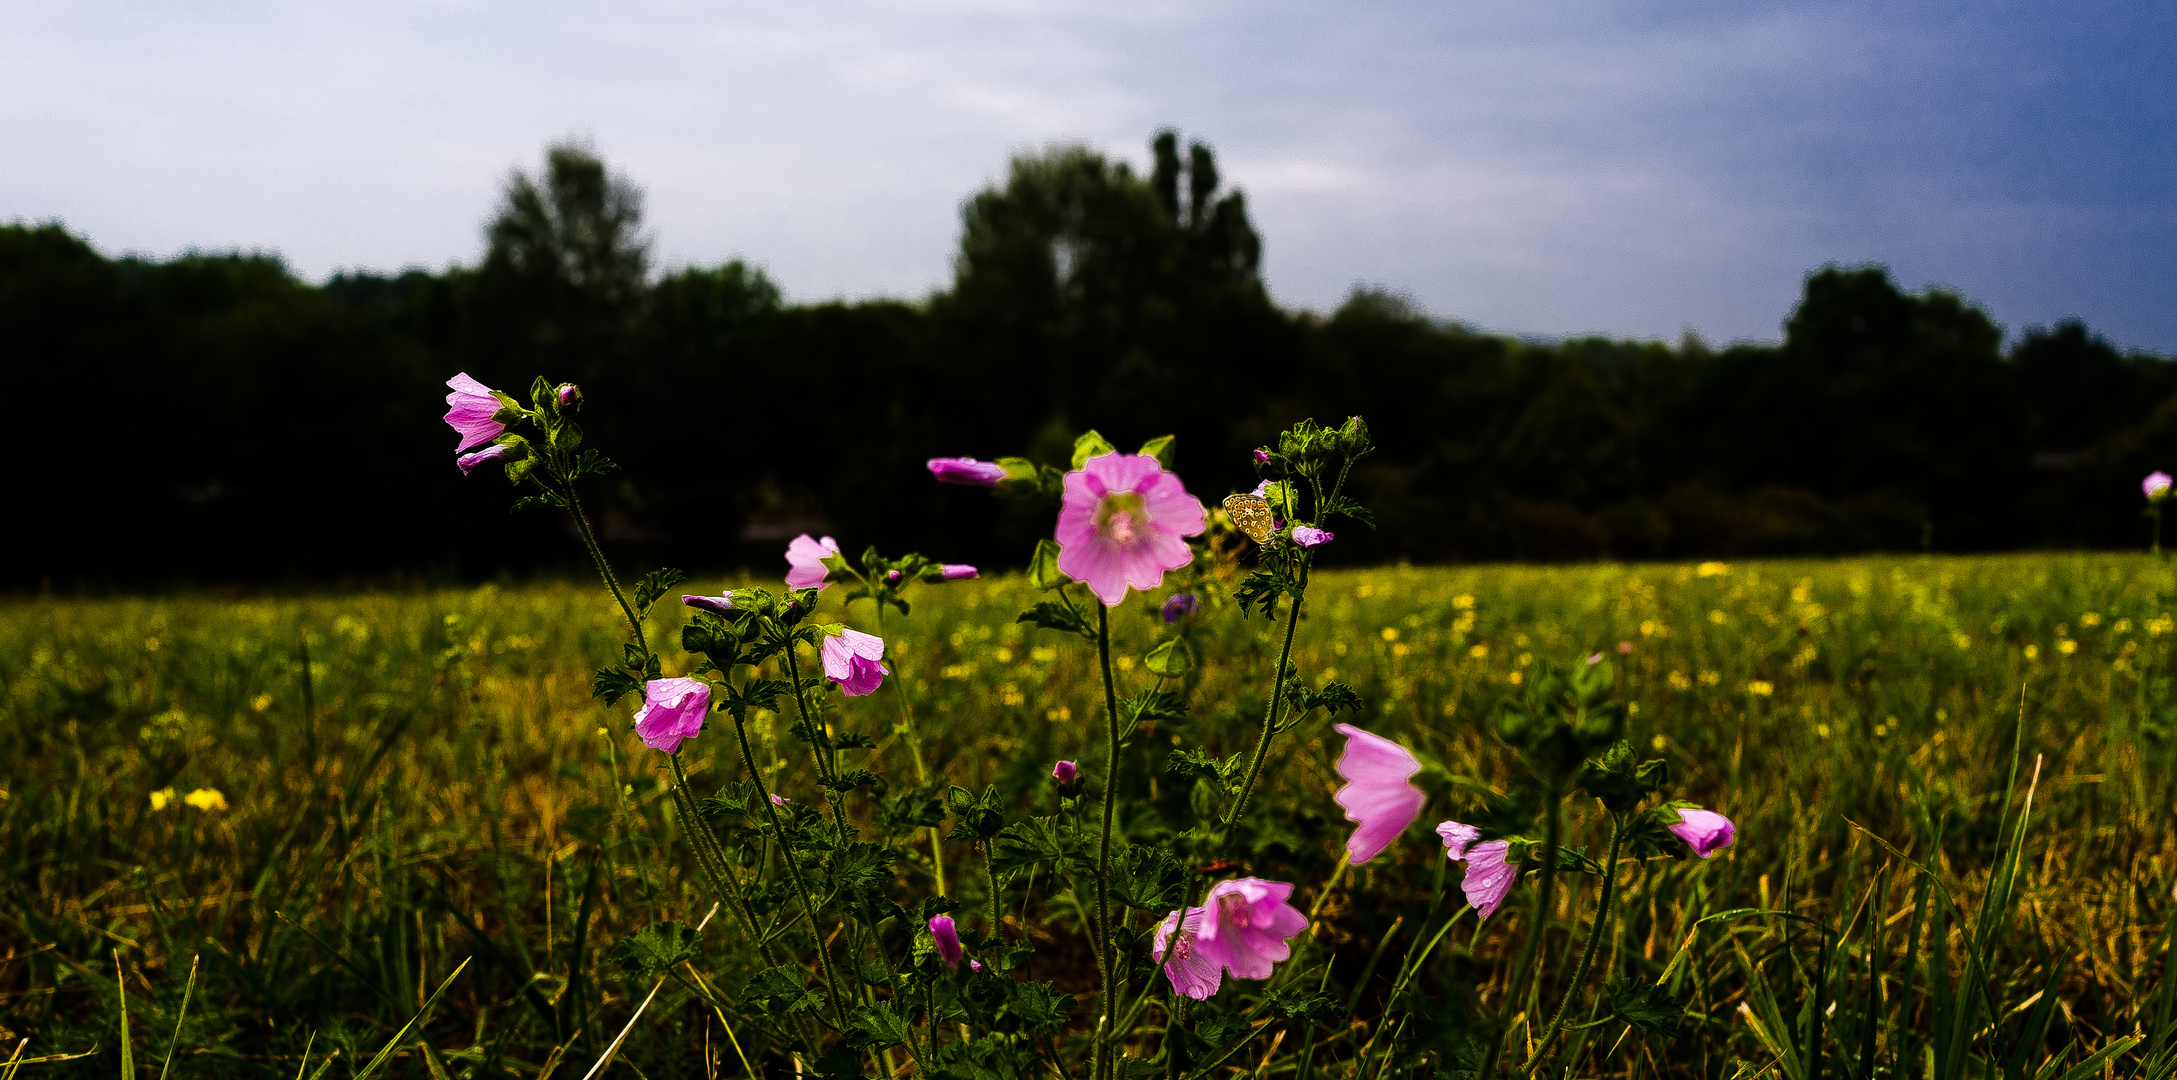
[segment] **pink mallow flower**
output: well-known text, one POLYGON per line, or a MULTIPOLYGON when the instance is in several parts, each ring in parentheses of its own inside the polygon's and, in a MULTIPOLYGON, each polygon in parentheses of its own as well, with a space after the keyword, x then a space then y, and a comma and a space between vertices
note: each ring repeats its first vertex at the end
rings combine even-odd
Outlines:
POLYGON ((1680 808, 1680 822, 1667 826, 1668 830, 1683 840, 1703 859, 1710 858, 1717 851, 1735 843, 1735 824, 1722 815, 1708 810, 1696 808, 1680 808))
POLYGON ((776 793, 769 793, 769 799, 774 806, 786 806, 792 803, 791 799, 776 793))
POLYGON ((496 438, 505 431, 505 425, 493 418, 503 407, 492 389, 464 373, 459 373, 445 383, 454 391, 445 398, 449 408, 443 419, 462 437, 457 452, 466 450, 496 438))
POLYGON ((938 915, 929 919, 928 926, 940 958, 949 966, 957 966, 963 955, 963 950, 954 921, 949 915, 938 915))
POLYGON ((827 586, 825 579, 830 571, 823 563, 826 558, 839 554, 840 549, 834 538, 827 536, 818 541, 805 533, 790 542, 785 557, 791 567, 784 580, 790 588, 799 589, 814 587, 820 591, 827 586))
POLYGON ((1349 724, 1338 724, 1334 729, 1349 739, 1336 765, 1337 772, 1348 781, 1333 797, 1356 827, 1347 842, 1349 861, 1356 866, 1367 862, 1397 838, 1418 817, 1427 796, 1409 781, 1423 767, 1413 754, 1395 742, 1349 724))
POLYGON ((647 747, 669 753, 676 753, 682 740, 699 735, 710 700, 710 687, 700 680, 689 678, 650 679, 645 688, 645 703, 635 714, 635 730, 647 747))
POLYGON ((1334 540, 1334 532, 1309 526, 1295 526, 1291 534, 1293 543, 1302 548, 1315 548, 1334 540))
POLYGON ((1448 859, 1466 862, 1462 893, 1481 919, 1486 919, 1496 910, 1517 880, 1518 868, 1505 861, 1509 842, 1501 839, 1477 844, 1480 833, 1475 827, 1452 821, 1440 823, 1436 830, 1446 845, 1448 859))
POLYGON ((942 579, 948 581, 977 578, 980 574, 975 566, 963 564, 941 564, 940 568, 942 579))
POLYGON ((1210 890, 1204 905, 1170 913, 1157 929, 1152 949, 1176 991, 1196 1000, 1206 1000, 1215 994, 1226 972, 1239 979, 1268 979, 1277 963, 1290 957, 1289 940, 1308 928, 1308 918, 1288 902, 1293 885, 1254 878, 1244 878, 1221 882, 1210 890))
POLYGON ((512 452, 509 447, 495 444, 478 451, 461 455, 455 460, 463 475, 468 475, 477 467, 507 458, 512 452))
POLYGON ((994 487, 1007 478, 1008 474, 1005 468, 996 464, 967 457, 928 459, 927 466, 934 478, 941 483, 988 488, 994 487))
POLYGON ((1122 603, 1128 587, 1146 591, 1160 586, 1165 572, 1187 566, 1193 555, 1183 538, 1203 532, 1207 513, 1196 498, 1187 493, 1177 475, 1166 471, 1153 456, 1110 453, 1090 458, 1082 469, 1065 474, 1063 501, 1055 532, 1059 571, 1085 584, 1108 607, 1122 603))
POLYGON ((689 607, 722 615, 733 608, 732 591, 727 591, 717 596, 689 595, 684 593, 681 597, 682 603, 689 607))
POLYGON ((838 634, 827 636, 821 647, 821 658, 825 676, 838 684, 847 696, 862 696, 872 693, 881 685, 885 670, 880 662, 885 651, 882 638, 842 627, 838 634))
POLYGON ((2165 472, 2155 471, 2142 480, 2142 492, 2149 501, 2158 501, 2169 493, 2171 489, 2173 481, 2171 476, 2165 472))

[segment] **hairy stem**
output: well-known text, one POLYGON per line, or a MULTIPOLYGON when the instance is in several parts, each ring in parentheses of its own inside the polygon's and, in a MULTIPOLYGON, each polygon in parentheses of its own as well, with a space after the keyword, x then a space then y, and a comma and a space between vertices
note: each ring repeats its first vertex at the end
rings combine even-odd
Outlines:
POLYGON ((1110 955, 1112 926, 1109 902, 1110 856, 1119 765, 1120 722, 1110 655, 1108 608, 1098 603, 1098 651, 1106 703, 1106 766, 1101 814, 1101 826, 1096 881, 1097 915, 1097 939, 1094 946, 1101 977, 1100 1017, 1094 1034, 1091 1078, 1098 1080, 1104 1078, 1108 1044, 1113 1037, 1114 1007, 1120 986, 1115 959, 1110 955))
MULTIPOLYGON (((928 784, 928 774, 918 730, 915 724, 902 668, 896 651, 893 658, 891 678, 899 704, 902 717, 902 732, 906 738, 919 785, 928 784)), ((937 825, 928 828, 936 892, 940 897, 947 894, 943 863, 941 834, 937 825)), ((877 606, 877 620, 880 637, 884 627, 884 606, 880 602, 877 606)))
POLYGON ((1301 595, 1296 596, 1288 612, 1288 624, 1274 678, 1273 691, 1242 786, 1224 823, 1223 830, 1227 840, 1243 814, 1259 779, 1271 743, 1274 737, 1295 635, 1305 593, 1306 580, 1303 571, 1301 595))
POLYGON ((648 656, 649 651, 640 620, 625 596, 622 588, 601 549, 572 481, 560 475, 571 515, 601 577, 620 607, 639 648, 648 656))
MULTIPOLYGON (((789 677, 794 687, 797 711, 815 750, 821 779, 828 781, 836 779, 837 773, 836 753, 832 748, 827 734, 811 713, 806 700, 804 687, 798 673, 798 664, 793 641, 790 636, 784 654, 789 677)), ((840 834, 840 842, 844 844, 849 836, 841 804, 845 792, 829 788, 825 794, 840 834)))
MULTIPOLYGON (((777 809, 759 771, 746 733, 742 711, 736 709, 729 713, 733 721, 738 745, 756 791, 756 797, 779 839, 785 863, 814 940, 836 1022, 842 1031, 846 1025, 845 1006, 839 993, 837 979, 799 863, 798 855, 778 816, 777 809)), ((813 1056, 818 1048, 812 1044, 810 1051, 813 1056)))
POLYGON ((1597 954, 1604 929, 1608 923, 1614 898, 1614 887, 1623 836, 1623 817, 1614 813, 1600 901, 1581 957, 1554 1013, 1538 1042, 1533 1056, 1522 1069, 1522 1073, 1532 1073, 1548 1052, 1563 1023, 1564 1018, 1574 998, 1578 996, 1582 984, 1597 954))

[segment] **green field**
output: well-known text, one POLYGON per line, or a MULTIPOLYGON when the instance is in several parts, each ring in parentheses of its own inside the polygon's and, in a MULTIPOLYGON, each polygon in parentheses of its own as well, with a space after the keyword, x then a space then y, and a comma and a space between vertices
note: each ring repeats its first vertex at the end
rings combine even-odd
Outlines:
MULTIPOLYGON (((1512 758, 1491 732, 1494 704, 1539 665, 1601 651, 1619 661, 1635 746, 1667 759, 1684 796, 1736 819, 1739 842, 1714 860, 1656 861, 1624 876, 1621 914, 1591 978, 1659 979, 1691 1007, 1673 1039, 1601 1024, 1574 1032, 1576 1075, 1771 1076, 2056 1076, 2112 1044, 2123 1050, 2080 1075, 2141 1075, 2161 1043, 2174 845, 2171 650, 2177 574, 2147 556, 2020 556, 1714 564, 1330 571, 1318 574, 1295 645, 1302 680, 1348 682, 1366 702, 1360 723, 1421 753, 1432 802, 1397 846, 1323 895, 1348 829, 1331 799, 1339 740, 1320 717, 1272 753, 1247 871, 1299 884, 1294 902, 1321 915, 1291 966, 1350 1003, 1304 1066, 1294 1039, 1264 1037, 1223 1072, 1442 1075, 1468 994, 1495 1008, 1528 910, 1518 899, 1477 925, 1429 827, 1509 784, 1512 758), (2010 901, 1981 907, 1991 879, 2030 799, 2010 901), (1791 912, 1711 921, 1696 919, 1741 907, 1791 912)), ((339 1052, 326 1076, 348 1076, 400 1034, 387 1075, 582 1076, 651 987, 602 960, 615 941, 658 919, 700 920, 711 904, 666 795, 669 776, 630 731, 631 702, 606 710, 588 696, 590 671, 617 652, 623 626, 597 586, 573 584, 276 599, 15 600, 0 606, 0 724, 13 748, 0 765, 0 1056, 89 1055, 23 1067, 22 1075, 123 1075, 117 957, 137 1075, 154 1076, 173 1045, 172 1075, 291 1076, 339 1052), (418 1026, 402 1028, 463 960, 470 961, 418 1026)), ((1051 812, 1050 763, 1066 757, 1103 771, 1094 647, 1011 621, 1033 597, 1019 578, 922 587, 912 616, 881 627, 920 720, 929 764, 970 789, 996 783, 1012 814, 1051 812)), ((1195 639, 1206 661, 1184 688, 1194 711, 1135 731, 1122 770, 1123 804, 1186 802, 1161 764, 1172 744, 1231 754, 1249 746, 1282 628, 1212 602, 1195 639)), ((671 982, 629 1034, 614 1068, 656 1077, 741 1073, 735 1042, 776 1076, 789 1073, 763 1009, 713 1011, 671 982)), ((1031 971, 1086 1003, 1097 984, 1076 911, 1028 881, 1002 895, 1008 932, 1037 945, 1031 971)), ((875 735, 880 772, 912 778, 890 687, 876 697, 828 700, 838 727, 875 735)), ((810 802, 820 797, 811 765, 775 716, 753 724, 772 788, 810 802)), ((1158 595, 1114 612, 1119 681, 1139 685, 1158 595)), ((685 754, 699 789, 743 773, 727 732, 714 723, 685 754)), ((950 889, 977 911, 985 904, 977 854, 962 842, 945 850, 950 889)), ((1562 874, 1557 916, 1574 932, 1595 904, 1592 880, 1562 874)), ((928 891, 927 850, 904 845, 897 889, 928 891)), ((704 937, 714 967, 731 974, 722 913, 704 937)), ((1261 984, 1236 984, 1213 1007, 1259 995, 1261 984)), ((1551 994, 1570 963, 1545 955, 1551 994)), ((878 631, 866 603, 847 621, 878 631)), ((1599 831, 1566 839, 1599 852, 1599 831)))

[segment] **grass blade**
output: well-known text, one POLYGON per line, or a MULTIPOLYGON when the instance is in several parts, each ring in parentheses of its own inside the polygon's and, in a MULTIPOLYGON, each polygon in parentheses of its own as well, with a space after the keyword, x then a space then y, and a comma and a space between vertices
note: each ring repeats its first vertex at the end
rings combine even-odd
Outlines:
POLYGON ((418 1011, 385 1045, 361 1071, 356 1074, 354 1080, 364 1080, 378 1070, 402 1042, 407 1033, 426 1017, 441 996, 460 975, 470 961, 465 958, 429 997, 418 1011))
POLYGON ((198 966, 202 954, 192 957, 192 963, 183 999, 176 1020, 174 1033, 160 1073, 160 1080, 167 1080, 174 1051, 178 1044, 182 1027, 197 978, 198 966))
POLYGON ((115 961, 120 1010, 119 1017, 119 1031, 121 1062, 120 1075, 122 1080, 135 1080, 135 1074, 128 1011, 125 976, 121 963, 120 953, 117 949, 113 955, 115 961))

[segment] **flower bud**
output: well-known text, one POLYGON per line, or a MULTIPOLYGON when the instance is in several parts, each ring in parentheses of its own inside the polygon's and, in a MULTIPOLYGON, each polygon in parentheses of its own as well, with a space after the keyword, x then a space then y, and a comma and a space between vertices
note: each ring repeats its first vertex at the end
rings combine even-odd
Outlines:
POLYGON ((2167 473, 2156 471, 2148 475, 2142 482, 2142 489, 2145 496, 2150 502, 2158 502, 2167 497, 2172 487, 2172 477, 2167 473))
POLYGON ((682 603, 689 607, 717 614, 723 614, 733 608, 731 590, 717 596, 707 596, 682 594, 681 599, 682 603))
POLYGON ((1007 478, 1007 471, 997 464, 966 457, 951 458, 934 458, 928 460, 927 467, 937 482, 956 485, 992 488, 1007 478))
POLYGON ((977 578, 979 574, 976 567, 963 564, 941 564, 942 580, 948 581, 977 578))
POLYGON ((885 578, 888 583, 897 583, 900 579, 902 575, 897 569, 887 571, 885 578))
POLYGON ((1054 766, 1051 774, 1059 787, 1062 796, 1071 797, 1078 791, 1080 780, 1079 770, 1076 762, 1069 760, 1059 760, 1054 766))
POLYGON ((963 955, 963 950, 954 921, 949 915, 939 915, 931 918, 928 925, 939 956, 949 966, 957 966, 963 955))
POLYGON ((1195 611, 1198 606, 1198 599, 1193 593, 1179 593, 1169 598, 1162 607, 1162 620, 1167 625, 1176 622, 1195 611))
POLYGON ((455 463, 466 476, 479 466, 507 459, 513 456, 513 449, 502 444, 493 444, 482 450, 458 456, 455 463))
POLYGON ((1252 451, 1253 462, 1258 466, 1268 465, 1270 462, 1270 458, 1267 452, 1259 448, 1252 451))
POLYGON ((574 383, 561 384, 557 389, 557 395, 559 403, 564 406, 570 404, 579 397, 579 391, 574 383))
POLYGON ((1334 532, 1309 526, 1296 526, 1292 531, 1292 540, 1298 547, 1311 549, 1327 543, 1334 539, 1334 532))

